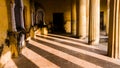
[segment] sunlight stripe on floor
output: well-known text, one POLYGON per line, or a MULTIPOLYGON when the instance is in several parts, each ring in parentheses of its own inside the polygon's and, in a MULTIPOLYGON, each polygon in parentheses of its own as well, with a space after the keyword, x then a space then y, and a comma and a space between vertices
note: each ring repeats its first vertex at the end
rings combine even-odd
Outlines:
POLYGON ((39 67, 42 68, 60 68, 60 67, 49 61, 43 57, 33 51, 26 47, 25 49, 24 47, 24 50, 22 52, 23 55, 28 59, 39 67))
POLYGON ((18 68, 14 61, 11 59, 10 58, 9 62, 6 63, 8 64, 3 67, 5 68, 18 68))
MULTIPOLYGON (((80 39, 78 39, 70 37, 60 35, 52 34, 48 34, 48 35, 57 37, 66 38, 65 40, 68 39, 70 40, 68 41, 74 40, 78 42, 85 42, 80 44, 83 44, 84 46, 84 43, 89 43, 88 42, 88 40, 80 39)), ((89 47, 101 50, 107 51, 108 46, 106 45, 100 44, 98 44, 94 46, 90 45, 87 46, 89 47)), ((44 36, 44 35, 43 34, 43 36, 44 36)), ((73 41, 73 42, 74 42, 75 41, 73 41)))
POLYGON ((74 38, 65 36, 53 34, 47 34, 53 36, 61 37, 73 40, 80 41, 84 41, 80 39, 79 40, 74 38))
MULTIPOLYGON (((82 67, 88 68, 90 66, 93 68, 101 68, 101 67, 94 64, 86 61, 78 58, 74 56, 68 54, 58 50, 47 46, 48 45, 44 45, 34 41, 30 40, 30 42, 29 43, 35 46, 44 50, 57 56, 69 61, 73 63, 82 67)), ((43 38, 42 40, 44 40, 43 38)))
MULTIPOLYGON (((41 35, 42 36, 47 38, 51 38, 62 42, 66 42, 75 44, 86 47, 95 49, 102 50, 102 49, 97 48, 94 46, 89 45, 85 44, 78 42, 80 43, 69 40, 57 38, 49 36, 45 35, 47 36, 41 35)), ((79 40, 79 39, 78 38, 78 40, 79 40)))

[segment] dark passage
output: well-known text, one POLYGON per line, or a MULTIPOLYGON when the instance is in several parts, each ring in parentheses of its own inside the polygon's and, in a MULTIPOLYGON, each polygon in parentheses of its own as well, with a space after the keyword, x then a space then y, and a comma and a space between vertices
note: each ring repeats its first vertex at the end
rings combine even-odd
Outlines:
POLYGON ((52 32, 58 32, 62 33, 65 32, 64 25, 64 14, 62 13, 53 13, 53 28, 52 32))
POLYGON ((100 12, 100 30, 103 31, 105 30, 104 19, 104 12, 100 12))

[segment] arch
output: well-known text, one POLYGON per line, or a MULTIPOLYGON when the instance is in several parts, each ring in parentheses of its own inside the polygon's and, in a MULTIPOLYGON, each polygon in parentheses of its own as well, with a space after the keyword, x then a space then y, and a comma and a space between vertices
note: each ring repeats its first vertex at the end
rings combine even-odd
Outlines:
POLYGON ((36 2, 35 3, 34 7, 35 5, 35 24, 37 25, 41 23, 42 21, 42 24, 45 20, 45 9, 44 8, 40 3, 36 2))
POLYGON ((35 15, 36 19, 36 24, 39 24, 41 20, 43 23, 45 16, 45 14, 43 9, 39 8, 36 12, 36 17, 35 15))

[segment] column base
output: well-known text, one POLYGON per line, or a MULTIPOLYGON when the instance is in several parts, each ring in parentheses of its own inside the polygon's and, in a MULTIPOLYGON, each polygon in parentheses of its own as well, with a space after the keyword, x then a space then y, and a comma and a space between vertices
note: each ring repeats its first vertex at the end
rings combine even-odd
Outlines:
POLYGON ((74 32, 70 33, 75 36, 76 36, 76 33, 74 32))
POLYGON ((78 36, 78 35, 76 36, 80 39, 84 39, 88 36, 81 36, 83 35, 78 36))
POLYGON ((72 35, 76 35, 76 21, 74 20, 72 20, 72 25, 71 23, 72 27, 71 26, 72 29, 71 31, 72 35))
POLYGON ((99 41, 95 40, 90 40, 92 41, 88 41, 89 46, 90 45, 94 45, 99 44, 99 41))

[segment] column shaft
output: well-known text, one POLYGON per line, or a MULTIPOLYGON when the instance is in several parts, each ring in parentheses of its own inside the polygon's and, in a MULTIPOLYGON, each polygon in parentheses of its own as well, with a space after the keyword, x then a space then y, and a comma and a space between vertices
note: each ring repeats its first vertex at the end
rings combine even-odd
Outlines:
POLYGON ((108 35, 109 31, 109 17, 110 5, 110 0, 107 0, 107 17, 106 30, 106 35, 108 35))
POLYGON ((109 36, 108 49, 108 56, 112 57, 113 58, 120 58, 120 6, 119 8, 120 4, 120 1, 118 0, 110 0, 110 15, 109 28, 110 26, 109 31, 109 36))
POLYGON ((86 0, 86 34, 88 37, 89 27, 89 0, 86 0))
POLYGON ((71 7, 71 33, 74 35, 76 35, 76 19, 77 21, 76 16, 76 0, 72 0, 71 5, 72 9, 71 7))
MULTIPOLYGON (((21 26, 24 30, 25 28, 25 27, 24 23, 25 25, 23 13, 24 9, 23 0, 20 0, 20 7, 21 5, 20 10, 20 14, 21 26)), ((20 38, 20 42, 19 40, 20 44, 21 42, 20 47, 21 47, 25 46, 25 34, 22 34, 20 38)))
POLYGON ((20 15, 21 19, 20 17, 21 21, 21 27, 25 29, 24 22, 23 10, 24 10, 23 0, 20 0, 21 4, 20 13, 21 17, 20 15))
POLYGON ((12 24, 12 31, 17 31, 16 27, 15 18, 15 14, 14 16, 15 12, 14 13, 15 4, 13 0, 12 0, 10 6, 11 4, 11 12, 12 24))
POLYGON ((78 7, 77 14, 78 12, 77 16, 78 14, 77 19, 78 24, 77 27, 77 36, 79 36, 81 38, 85 38, 86 36, 86 0, 79 0, 78 5, 78 7))
POLYGON ((88 40, 89 44, 98 44, 99 42, 99 38, 100 34, 99 36, 100 28, 100 0, 90 0, 90 16, 89 20, 90 18, 89 22, 90 20, 89 27, 89 37, 88 39, 89 41, 88 40))

